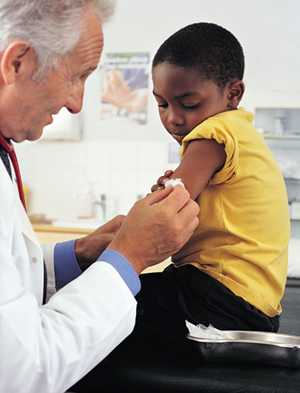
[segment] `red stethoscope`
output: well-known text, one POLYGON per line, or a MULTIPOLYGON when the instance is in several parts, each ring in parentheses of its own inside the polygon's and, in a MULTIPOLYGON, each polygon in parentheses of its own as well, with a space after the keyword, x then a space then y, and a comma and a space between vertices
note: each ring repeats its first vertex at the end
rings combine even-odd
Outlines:
POLYGON ((12 163, 16 178, 18 190, 20 199, 26 211, 26 206, 23 188, 21 175, 16 155, 13 145, 8 141, 1 135, 0 136, 0 144, 8 155, 12 163))

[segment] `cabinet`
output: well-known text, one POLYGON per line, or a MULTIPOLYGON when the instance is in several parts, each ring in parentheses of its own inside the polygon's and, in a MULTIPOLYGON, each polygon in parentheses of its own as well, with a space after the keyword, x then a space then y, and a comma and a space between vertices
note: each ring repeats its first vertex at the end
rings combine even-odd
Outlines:
POLYGON ((300 161, 299 157, 300 141, 300 135, 285 135, 277 136, 265 135, 265 139, 280 166, 285 177, 285 181, 287 190, 289 203, 291 220, 291 237, 300 238, 300 216, 297 208, 300 201, 300 161))
POLYGON ((298 219, 291 219, 291 237, 294 238, 300 238, 300 220, 298 219))

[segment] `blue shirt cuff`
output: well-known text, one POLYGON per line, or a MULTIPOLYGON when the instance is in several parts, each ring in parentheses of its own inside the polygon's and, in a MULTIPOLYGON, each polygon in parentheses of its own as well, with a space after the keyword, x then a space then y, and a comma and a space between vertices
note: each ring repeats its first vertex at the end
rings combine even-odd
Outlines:
POLYGON ((68 241, 56 244, 54 250, 54 267, 56 287, 57 290, 61 288, 79 276, 82 272, 77 261, 74 248, 75 244, 75 240, 70 240, 72 241, 68 241))
POLYGON ((107 249, 99 256, 98 261, 102 261, 111 264, 118 272, 127 285, 130 290, 134 296, 140 291, 141 285, 140 280, 138 275, 126 258, 122 255, 114 250, 107 249))

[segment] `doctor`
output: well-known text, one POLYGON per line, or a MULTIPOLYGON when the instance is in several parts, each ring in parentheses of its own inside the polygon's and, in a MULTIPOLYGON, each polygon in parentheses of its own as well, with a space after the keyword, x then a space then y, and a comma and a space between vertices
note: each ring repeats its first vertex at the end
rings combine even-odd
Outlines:
POLYGON ((112 12, 113 0, 2 0, 0 7, 0 229, 0 392, 15 393, 63 393, 97 364, 132 331, 135 320, 136 302, 134 296, 139 290, 140 283, 138 275, 143 269, 164 259, 179 250, 188 239, 198 224, 196 204, 190 200, 188 193, 179 187, 154 193, 134 205, 127 217, 118 217, 85 238, 42 249, 37 241, 25 211, 20 176, 13 146, 17 142, 37 140, 41 135, 43 127, 52 122, 52 116, 64 107, 74 114, 81 110, 85 80, 97 66, 103 47, 102 25, 112 12))

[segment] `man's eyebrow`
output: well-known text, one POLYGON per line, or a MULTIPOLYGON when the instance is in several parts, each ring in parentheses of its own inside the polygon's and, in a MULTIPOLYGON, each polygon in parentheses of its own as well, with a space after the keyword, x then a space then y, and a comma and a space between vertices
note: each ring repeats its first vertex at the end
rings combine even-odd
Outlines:
POLYGON ((79 72, 78 72, 77 76, 85 75, 89 75, 94 71, 98 68, 97 67, 91 66, 90 67, 79 72))
POLYGON ((96 70, 98 68, 94 66, 92 66, 88 68, 85 72, 86 73, 90 73, 96 70))

